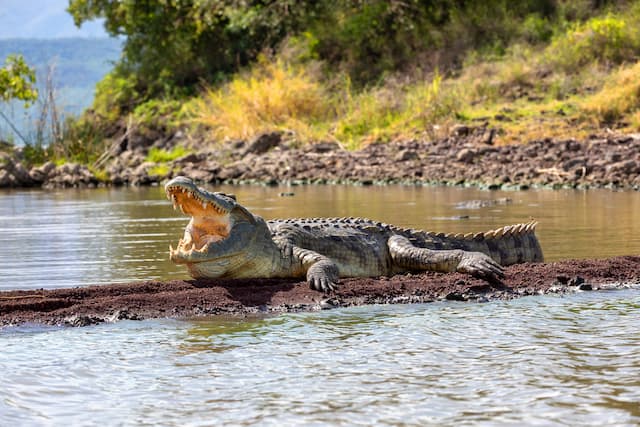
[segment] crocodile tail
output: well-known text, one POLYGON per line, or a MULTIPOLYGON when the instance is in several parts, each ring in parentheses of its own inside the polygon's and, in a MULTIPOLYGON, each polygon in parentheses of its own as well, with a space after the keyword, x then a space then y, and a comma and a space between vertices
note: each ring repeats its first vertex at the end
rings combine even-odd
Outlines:
POLYGON ((544 260, 542 249, 535 233, 537 222, 531 222, 512 225, 485 232, 461 234, 425 233, 428 247, 432 245, 439 249, 462 249, 468 251, 477 251, 485 253, 502 265, 508 265, 525 262, 540 262, 544 260))

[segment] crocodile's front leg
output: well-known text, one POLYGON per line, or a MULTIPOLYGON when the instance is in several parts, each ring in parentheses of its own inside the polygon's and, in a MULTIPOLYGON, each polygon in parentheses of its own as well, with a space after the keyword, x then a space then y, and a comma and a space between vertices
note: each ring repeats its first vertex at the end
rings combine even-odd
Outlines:
POLYGON ((406 237, 395 235, 389 238, 388 243, 391 257, 395 265, 403 269, 416 270, 426 270, 444 272, 461 272, 484 278, 499 278, 504 277, 503 268, 490 257, 482 252, 472 252, 460 250, 433 250, 414 246, 406 237))
POLYGON ((339 273, 338 266, 330 259, 325 256, 313 251, 295 246, 291 246, 294 262, 299 263, 300 267, 306 272, 306 279, 312 289, 324 292, 328 292, 337 289, 339 278, 339 273))

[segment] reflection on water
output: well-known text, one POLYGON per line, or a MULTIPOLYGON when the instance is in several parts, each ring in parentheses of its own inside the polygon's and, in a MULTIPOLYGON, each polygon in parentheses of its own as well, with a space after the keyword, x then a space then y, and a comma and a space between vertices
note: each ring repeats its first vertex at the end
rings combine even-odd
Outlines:
POLYGON ((374 306, 262 318, 222 318, 185 321, 130 321, 79 329, 47 329, 39 333, 17 329, 0 332, 0 368, 3 373, 3 385, 0 389, 0 425, 275 425, 594 425, 638 425, 640 421, 640 336, 637 332, 640 306, 640 288, 620 291, 585 293, 568 296, 545 296, 482 304, 446 302, 421 305, 374 306))
MULTIPOLYGON (((221 186, 214 189, 235 193, 242 204, 267 219, 284 217, 363 216, 401 226, 449 232, 481 231, 534 218, 540 222, 538 232, 547 260, 640 254, 640 193, 604 191, 541 191, 511 192, 442 187, 388 186, 384 187, 328 186, 307 186, 286 188, 295 193, 295 197, 278 197, 284 188, 251 186, 230 187, 221 186), (457 203, 470 200, 500 199, 506 197, 513 199, 512 204, 473 209, 460 209, 457 203)), ((23 288, 45 288, 151 279, 186 277, 185 269, 168 262, 168 245, 177 241, 188 219, 173 210, 160 188, 80 190, 0 192, 0 289, 23 288)))

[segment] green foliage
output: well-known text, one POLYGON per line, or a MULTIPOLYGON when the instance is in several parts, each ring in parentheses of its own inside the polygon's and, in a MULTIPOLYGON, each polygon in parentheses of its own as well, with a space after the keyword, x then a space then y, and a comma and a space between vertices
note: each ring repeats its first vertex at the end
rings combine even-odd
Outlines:
POLYGON ((10 55, 6 58, 4 67, 0 67, 0 101, 6 102, 10 100, 15 99, 23 101, 27 104, 37 99, 37 91, 34 86, 35 84, 35 71, 27 65, 22 56, 18 55, 10 55))
POLYGON ((88 168, 90 172, 94 175, 97 180, 104 183, 108 182, 110 177, 109 173, 106 170, 102 169, 98 169, 90 165, 88 168))
POLYGON ((166 164, 159 164, 152 167, 148 169, 148 175, 153 176, 165 177, 166 176, 171 172, 171 168, 166 164))
POLYGON ((536 13, 534 13, 526 17, 522 23, 522 35, 525 40, 530 43, 538 43, 550 41, 553 35, 553 24, 546 18, 536 13))
POLYGON ((106 123, 98 117, 90 113, 86 113, 79 117, 71 116, 67 116, 61 125, 62 135, 56 140, 45 146, 38 144, 37 145, 41 150, 45 150, 46 157, 34 163, 42 163, 42 161, 51 160, 56 162, 61 161, 70 161, 83 164, 90 164, 100 157, 107 148, 109 141, 106 137, 106 123))
POLYGON ((164 130, 166 131, 177 127, 177 122, 183 119, 182 109, 184 104, 178 100, 164 99, 152 99, 141 104, 136 107, 133 112, 133 117, 136 122, 141 125, 148 128, 164 130))
POLYGON ((28 166, 33 165, 37 165, 42 164, 52 158, 52 150, 48 147, 43 146, 39 144, 24 144, 22 152, 25 162, 28 166))
POLYGON ((108 121, 115 121, 120 117, 125 115, 132 110, 140 101, 140 96, 136 89, 136 83, 134 79, 124 76, 120 74, 120 67, 116 67, 99 82, 96 86, 96 92, 93 105, 94 112, 108 121))
POLYGON ((638 28, 640 19, 633 15, 624 17, 611 14, 605 16, 593 18, 584 23, 573 24, 568 31, 555 38, 548 50, 548 60, 550 64, 568 71, 574 71, 591 62, 597 61, 612 64, 619 64, 625 61, 635 60, 640 53, 640 32, 638 28))
POLYGON ((521 39, 537 42, 549 40, 552 24, 565 9, 564 2, 553 0, 532 0, 513 2, 506 0, 469 1, 451 0, 326 0, 302 2, 291 0, 151 0, 143 2, 104 0, 70 0, 68 10, 78 25, 95 18, 104 18, 107 31, 113 36, 125 36, 123 56, 116 67, 97 89, 95 109, 107 117, 128 114, 138 105, 152 98, 177 98, 194 94, 201 82, 217 84, 225 80, 228 75, 251 63, 263 52, 278 49, 286 39, 290 46, 297 46, 297 61, 322 60, 334 70, 346 71, 356 88, 377 82, 388 74, 416 67, 432 69, 436 66, 446 69, 460 64, 469 50, 482 49, 501 54, 510 40, 521 39))
MULTIPOLYGON (((275 1, 236 1, 232 0, 216 1, 212 0, 188 1, 153 0, 144 2, 100 0, 70 0, 68 9, 77 25, 96 18, 104 17, 107 31, 113 36, 126 36, 123 57, 109 83, 116 85, 118 94, 122 88, 121 78, 131 81, 122 94, 131 96, 134 103, 139 103, 147 99, 160 96, 178 96, 191 93, 200 81, 217 81, 224 75, 246 64, 265 48, 273 48, 288 34, 297 31, 298 13, 309 9, 298 6, 295 0, 275 1)), ((132 103, 124 103, 121 107, 125 113, 131 111, 132 103)), ((103 85, 97 92, 105 91, 107 85, 103 85)))
POLYGON ((152 147, 147 154, 146 161, 157 163, 164 163, 172 161, 184 156, 190 152, 187 149, 181 146, 175 146, 173 149, 169 150, 160 149, 155 147, 152 147))

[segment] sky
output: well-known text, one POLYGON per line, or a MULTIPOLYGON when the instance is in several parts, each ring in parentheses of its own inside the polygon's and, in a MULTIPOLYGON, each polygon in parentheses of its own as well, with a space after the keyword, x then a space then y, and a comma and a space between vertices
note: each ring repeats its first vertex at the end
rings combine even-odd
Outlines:
POLYGON ((0 39, 13 38, 51 38, 74 37, 108 37, 100 22, 92 22, 84 24, 80 29, 76 27, 70 14, 66 10, 69 0, 0 0, 0 39))

